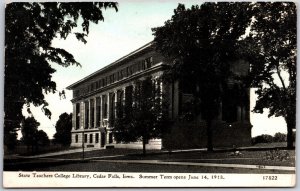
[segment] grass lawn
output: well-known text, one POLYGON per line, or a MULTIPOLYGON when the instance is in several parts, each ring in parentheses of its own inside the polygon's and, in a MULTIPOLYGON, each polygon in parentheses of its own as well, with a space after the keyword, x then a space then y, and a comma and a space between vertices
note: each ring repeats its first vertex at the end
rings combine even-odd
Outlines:
POLYGON ((167 165, 145 164, 118 163, 106 162, 91 162, 93 161, 79 162, 80 161, 74 162, 61 161, 55 164, 50 163, 47 165, 44 163, 37 163, 38 165, 34 164, 26 167, 22 167, 18 170, 27 171, 64 171, 87 172, 133 172, 140 173, 138 172, 159 173, 219 173, 234 173, 257 174, 272 174, 276 173, 281 174, 292 174, 296 172, 290 171, 267 170, 259 169, 254 169, 232 168, 213 167, 193 166, 187 166, 167 165))
POLYGON ((113 158, 119 160, 155 160, 170 161, 187 162, 208 162, 212 163, 235 164, 249 164, 258 165, 281 166, 295 166, 295 150, 279 150, 277 151, 240 151, 239 154, 234 154, 234 152, 208 152, 204 151, 198 152, 189 152, 165 154, 149 155, 144 156, 142 155, 129 155, 122 157, 113 158), (288 155, 288 157, 284 156, 288 155))
POLYGON ((51 144, 47 146, 39 146, 37 151, 36 152, 32 152, 30 147, 28 151, 28 149, 27 146, 23 145, 19 145, 12 151, 7 150, 4 146, 4 156, 11 155, 29 156, 34 155, 42 154, 47 153, 63 151, 67 150, 76 149, 73 147, 58 145, 51 144))
MULTIPOLYGON (((162 161, 183 162, 215 163, 228 164, 242 164, 255 165, 278 166, 295 166, 295 150, 276 150, 246 151, 248 150, 241 151, 237 154, 231 151, 226 152, 222 151, 209 152, 205 151, 184 152, 176 153, 159 153, 159 151, 149 151, 150 154, 144 156, 141 154, 141 150, 117 149, 108 149, 104 150, 100 150, 90 151, 85 153, 85 159, 96 158, 100 158, 106 160, 158 160, 162 161), (110 156, 109 158, 102 158, 106 156, 110 156)), ((72 153, 74 154, 69 154, 51 157, 51 158, 70 159, 82 159, 82 153, 72 153)))
POLYGON ((85 158, 87 161, 82 162, 82 152, 49 157, 39 158, 35 159, 17 158, 13 160, 9 159, 4 160, 4 170, 11 170, 16 171, 21 170, 30 171, 34 170, 39 171, 80 171, 103 172, 177 172, 179 173, 184 172, 213 173, 295 173, 295 172, 258 169, 240 169, 216 167, 190 166, 165 165, 151 164, 114 163, 108 160, 155 160, 167 162, 169 161, 174 162, 214 163, 223 164, 239 164, 254 165, 277 166, 286 166, 295 167, 295 150, 280 149, 276 150, 265 149, 261 150, 243 150, 238 153, 231 151, 216 151, 212 152, 202 151, 195 151, 172 153, 157 151, 147 151, 149 155, 143 156, 141 150, 123 149, 105 149, 101 150, 85 151, 85 158), (107 161, 96 161, 97 159, 105 160, 107 161))

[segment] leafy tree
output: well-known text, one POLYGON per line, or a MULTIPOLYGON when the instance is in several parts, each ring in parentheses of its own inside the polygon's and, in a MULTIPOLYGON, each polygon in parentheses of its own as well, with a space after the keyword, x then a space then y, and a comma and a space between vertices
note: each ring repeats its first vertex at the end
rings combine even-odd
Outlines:
POLYGON ((220 108, 220 104, 224 90, 229 89, 228 84, 228 79, 237 78, 230 70, 230 64, 240 58, 237 51, 236 51, 240 40, 245 33, 246 29, 250 24, 252 15, 251 3, 230 3, 226 2, 218 3, 202 3, 201 6, 196 5, 187 10, 181 3, 174 11, 174 14, 170 20, 166 21, 164 26, 152 29, 155 36, 154 41, 159 52, 174 62, 164 79, 171 80, 180 80, 186 85, 191 86, 195 99, 196 106, 195 111, 198 115, 200 111, 207 124, 207 146, 208 150, 213 150, 212 139, 212 121, 218 116, 220 108))
POLYGON ((296 128, 296 67, 296 24, 296 7, 295 3, 289 2, 268 2, 266 3, 256 3, 254 7, 255 14, 255 18, 252 23, 250 36, 241 45, 241 49, 245 57, 247 57, 251 65, 250 78, 250 82, 252 86, 257 88, 256 93, 258 97, 253 111, 257 113, 263 113, 265 108, 269 111, 269 117, 273 116, 277 117, 281 116, 285 119, 287 126, 287 148, 293 148, 293 129, 296 128))
POLYGON ((29 150, 30 146, 32 152, 34 151, 34 147, 37 148, 37 137, 38 127, 40 124, 40 123, 36 121, 34 117, 29 117, 25 119, 24 119, 22 123, 21 134, 22 132, 22 140, 29 150))
POLYGON ((48 146, 50 143, 50 141, 47 134, 42 130, 39 130, 36 135, 37 139, 37 145, 40 146, 48 146))
POLYGON ((54 142, 57 143, 58 143, 64 146, 69 146, 71 142, 71 138, 72 120, 72 114, 70 114, 64 113, 60 115, 58 120, 55 126, 56 130, 56 132, 54 136, 54 142))
POLYGON ((109 2, 83 2, 79 3, 73 2, 45 2, 41 3, 35 2, 14 2, 6 5, 5 12, 5 80, 4 109, 5 113, 4 134, 5 145, 12 149, 16 138, 16 132, 19 128, 23 117, 22 112, 23 105, 27 106, 27 110, 30 114, 30 104, 37 106, 42 106, 42 110, 46 116, 51 117, 51 113, 47 107, 48 105, 44 98, 44 93, 54 93, 56 90, 56 83, 50 79, 55 71, 50 65, 50 63, 56 63, 64 67, 72 65, 80 65, 74 58, 72 54, 63 49, 53 47, 51 43, 54 38, 58 37, 65 39, 72 33, 81 41, 85 43, 87 42, 85 38, 89 33, 89 29, 90 23, 97 23, 104 20, 102 10, 108 8, 114 8, 117 12, 117 3, 109 2), (78 26, 78 21, 80 17, 82 21, 81 26, 82 32, 72 32, 74 28, 78 26))
MULTIPOLYGON (((166 107, 166 103, 163 103, 162 95, 162 90, 158 87, 154 85, 152 80, 150 77, 142 81, 137 81, 134 89, 132 93, 132 97, 133 103, 129 101, 125 104, 125 115, 116 119, 113 130, 114 136, 117 142, 125 142, 125 143, 137 141, 142 141, 143 147, 143 154, 146 155, 146 145, 150 139, 155 138, 160 138, 167 129, 169 123, 168 119, 166 107)), ((129 100, 128 97, 129 96, 125 97, 129 100)))

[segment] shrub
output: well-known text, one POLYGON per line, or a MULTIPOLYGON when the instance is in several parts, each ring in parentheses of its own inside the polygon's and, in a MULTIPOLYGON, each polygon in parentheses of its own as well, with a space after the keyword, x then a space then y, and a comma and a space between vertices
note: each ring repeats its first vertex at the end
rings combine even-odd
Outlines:
POLYGON ((270 150, 272 151, 267 151, 265 157, 266 160, 283 161, 285 161, 289 159, 290 157, 289 153, 285 150, 270 150))
POLYGON ((258 143, 269 143, 273 142, 273 136, 264 134, 262 135, 260 135, 252 138, 252 140, 251 140, 253 145, 257 144, 258 143))
POLYGON ((282 133, 279 133, 279 132, 275 134, 273 140, 275 142, 286 142, 287 140, 287 135, 282 133))

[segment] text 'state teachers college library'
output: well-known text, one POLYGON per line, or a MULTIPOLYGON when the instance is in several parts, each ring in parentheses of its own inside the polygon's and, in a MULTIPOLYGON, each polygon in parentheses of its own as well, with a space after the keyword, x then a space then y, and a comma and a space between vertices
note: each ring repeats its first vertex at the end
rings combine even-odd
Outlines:
MULTIPOLYGON (((157 80, 169 66, 170 62, 155 50, 153 43, 151 42, 134 51, 103 68, 69 86, 68 89, 73 90, 73 98, 72 141, 71 146, 82 147, 110 148, 142 148, 142 142, 122 143, 117 143, 111 130, 114 125, 114 121, 117 117, 117 104, 132 104, 132 93, 136 80, 142 80, 150 76, 156 87, 160 87, 163 92, 167 95, 169 111, 169 116, 172 120, 176 121, 171 128, 167 137, 160 139, 153 139, 148 142, 146 146, 147 149, 167 149, 171 144, 173 148, 197 148, 206 147, 207 143, 206 123, 201 117, 201 113, 194 121, 185 122, 177 120, 186 109, 185 105, 192 99, 193 95, 189 93, 189 87, 192 82, 176 81, 172 83, 167 83, 157 80)), ((250 89, 246 87, 242 104, 235 101, 234 91, 234 87, 238 82, 234 80, 229 80, 228 85, 232 88, 223 96, 218 117, 213 123, 212 141, 214 147, 219 147, 246 146, 251 144, 250 104, 250 89)), ((231 64, 231 71, 239 75, 247 75, 249 68, 248 64, 241 60, 237 60, 235 63, 231 64)))

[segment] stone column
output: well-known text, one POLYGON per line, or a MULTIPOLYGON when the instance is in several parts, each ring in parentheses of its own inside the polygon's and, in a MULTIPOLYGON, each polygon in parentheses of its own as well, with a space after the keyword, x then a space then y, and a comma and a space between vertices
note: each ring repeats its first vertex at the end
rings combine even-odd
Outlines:
POLYGON ((94 106, 94 128, 98 127, 97 126, 97 115, 96 117, 97 113, 97 108, 96 101, 96 97, 94 97, 94 104, 93 102, 94 106))
MULTIPOLYGON (((110 118, 110 101, 111 97, 110 99, 110 93, 107 93, 106 98, 107 96, 107 101, 106 99, 107 104, 107 108, 106 113, 107 111, 107 118, 109 122, 110 118)), ((109 127, 109 124, 108 125, 109 127)))
POLYGON ((114 92, 115 97, 114 104, 114 112, 113 110, 114 114, 116 120, 117 117, 117 108, 118 94, 116 89, 114 92))
POLYGON ((122 99, 123 103, 121 104, 124 104, 123 106, 125 106, 125 99, 126 100, 125 96, 126 98, 126 86, 122 88, 123 94, 123 101, 122 99))
MULTIPOLYGON (((99 105, 100 109, 99 113, 100 127, 102 126, 102 118, 103 120, 102 113, 102 95, 99 95, 99 105)), ((99 139, 100 141, 100 138, 99 139)))
POLYGON ((82 100, 80 103, 79 101, 79 116, 80 114, 79 119, 79 129, 82 129, 83 128, 83 124, 82 126, 83 122, 83 114, 82 116, 83 110, 83 106, 82 102, 83 104, 82 100))
POLYGON ((77 118, 76 113, 77 115, 76 107, 77 103, 73 103, 73 108, 72 123, 72 129, 75 130, 76 130, 76 124, 77 126, 76 121, 76 116, 77 118))

